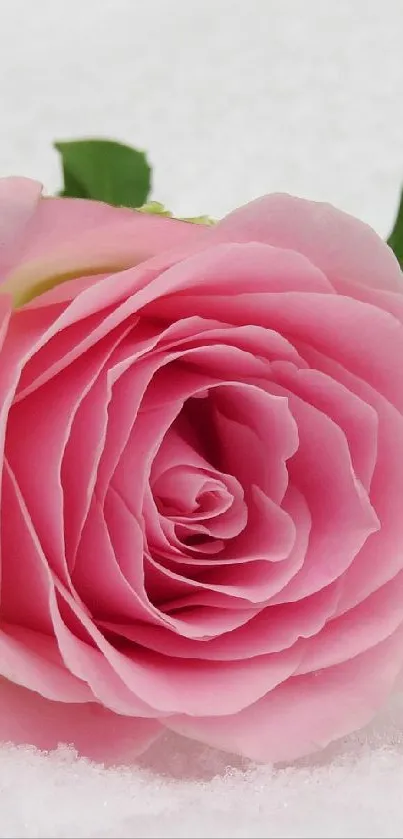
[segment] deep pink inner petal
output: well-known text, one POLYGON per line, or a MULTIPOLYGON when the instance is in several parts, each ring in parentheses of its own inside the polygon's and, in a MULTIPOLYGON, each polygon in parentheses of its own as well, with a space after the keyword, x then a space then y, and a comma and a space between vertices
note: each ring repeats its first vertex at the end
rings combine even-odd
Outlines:
POLYGON ((379 520, 364 489, 355 476, 346 439, 340 428, 325 414, 292 394, 289 394, 289 404, 297 423, 300 439, 300 446, 288 466, 291 481, 303 493, 309 507, 313 525, 307 555, 303 566, 296 576, 276 598, 275 603, 299 599, 315 592, 334 581, 349 567, 369 536, 379 529, 379 520))
POLYGON ((235 474, 245 488, 256 483, 274 502, 281 503, 288 485, 287 460, 294 454, 298 447, 298 432, 294 418, 289 409, 286 397, 278 397, 252 385, 241 384, 224 386, 213 391, 214 406, 212 419, 217 433, 219 450, 223 465, 231 474, 235 474))

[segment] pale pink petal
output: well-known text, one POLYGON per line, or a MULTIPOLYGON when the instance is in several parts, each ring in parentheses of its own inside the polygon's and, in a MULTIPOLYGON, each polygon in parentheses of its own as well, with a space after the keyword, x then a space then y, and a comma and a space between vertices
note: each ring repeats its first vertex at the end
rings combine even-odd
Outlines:
POLYGON ((101 203, 78 199, 63 199, 49 198, 41 200, 38 212, 15 267, 4 283, 4 289, 13 296, 16 305, 21 305, 61 281, 81 275, 98 275, 131 267, 167 250, 178 248, 202 245, 209 233, 204 226, 189 224, 174 219, 139 213, 128 209, 111 207, 101 203))
POLYGON ((0 342, 2 357, 2 362, 0 366, 0 452, 3 452, 8 412, 13 399, 23 365, 26 358, 34 352, 36 341, 40 340, 49 324, 49 313, 44 317, 33 315, 26 317, 14 314, 11 318, 11 306, 10 299, 5 295, 0 295, 0 342))
MULTIPOLYGON (((18 374, 13 368, 7 369, 4 365, 0 365, 0 459, 3 455, 3 450, 6 431, 7 415, 13 396, 16 381, 18 374)), ((8 297, 0 295, 0 351, 2 351, 4 346, 10 325, 11 309, 11 303, 8 297)), ((1 583, 1 555, 0 557, 0 585, 1 583)), ((0 481, 0 495, 1 493, 1 479, 0 481)))
MULTIPOLYGON (((235 296, 251 288, 257 294, 295 292, 302 290, 334 296, 334 289, 324 273, 301 254, 290 250, 285 250, 255 241, 242 239, 242 244, 231 242, 220 244, 215 238, 208 249, 185 258, 163 271, 158 280, 153 282, 148 290, 148 301, 144 300, 143 305, 153 300, 162 295, 183 295, 187 298, 196 295, 205 296, 210 299, 223 294, 235 296)), ((222 319, 212 311, 211 319, 222 319)), ((198 310, 193 310, 193 316, 198 316, 198 310)), ((251 320, 251 324, 259 323, 251 320)))
POLYGON ((291 676, 300 660, 301 650, 296 646, 286 651, 239 661, 223 662, 215 662, 177 659, 142 649, 128 653, 126 674, 128 679, 129 663, 133 665, 132 683, 138 685, 138 692, 148 696, 153 705, 167 713, 164 722, 168 721, 172 713, 188 713, 192 715, 208 714, 214 716, 234 713, 248 706, 258 698, 291 676))
MULTIPOLYGON (((172 294, 178 307, 181 298, 174 296, 175 291, 198 289, 204 271, 209 271, 211 276, 210 290, 219 301, 218 293, 221 289, 226 294, 233 294, 235 279, 239 288, 259 288, 259 296, 270 287, 278 291, 288 288, 299 288, 302 279, 307 290, 330 294, 332 290, 324 276, 299 255, 287 254, 272 248, 258 244, 249 246, 227 245, 214 247, 206 253, 176 261, 175 254, 167 251, 145 263, 116 274, 94 276, 94 282, 83 289, 67 306, 64 294, 58 303, 64 310, 47 335, 47 340, 57 332, 94 315, 95 326, 90 322, 91 329, 86 329, 76 348, 76 356, 80 354, 126 318, 144 309, 145 314, 162 308, 163 318, 166 323, 165 311, 169 317, 172 294), (221 273, 220 286, 215 281, 221 273)), ((48 295, 43 295, 22 310, 31 314, 48 308, 48 295)), ((286 340, 269 333, 267 349, 276 341, 277 346, 282 345, 292 351, 286 340)), ((202 291, 209 291, 209 285, 203 281, 202 291)), ((173 320, 175 324, 180 316, 175 313, 173 320)), ((213 311, 212 319, 217 323, 217 317, 213 311)), ((190 306, 189 317, 195 313, 190 306)), ((187 294, 185 298, 186 305, 190 300, 187 294)), ((220 319, 224 322, 228 320, 225 316, 220 319)), ((255 322, 248 319, 248 326, 255 322)), ((257 317, 256 327, 261 323, 257 317)))
MULTIPOLYGON (((48 333, 47 340, 58 331, 95 315, 95 328, 90 321, 91 330, 86 326, 85 335, 81 335, 75 350, 77 356, 128 317, 146 307, 145 312, 161 309, 165 322, 170 313, 171 297, 177 289, 197 287, 201 269, 210 271, 212 278, 211 287, 219 309, 220 301, 216 272, 225 272, 222 281, 222 291, 233 294, 233 273, 237 272, 239 286, 260 288, 259 296, 267 290, 271 275, 276 289, 294 287, 294 257, 262 245, 234 246, 219 246, 210 250, 200 263, 201 255, 183 260, 178 265, 168 254, 151 260, 147 263, 105 278, 94 278, 94 283, 77 295, 54 323, 52 331, 48 333)), ((298 277, 304 279, 307 290, 325 293, 331 291, 324 277, 300 257, 296 256, 298 277)), ((182 304, 188 304, 191 298, 174 295, 175 307, 173 321, 177 322, 182 304)), ((267 351, 274 342, 286 348, 287 342, 269 333, 267 337, 267 351)), ((190 305, 189 316, 195 314, 190 305)), ((225 312, 222 321, 229 321, 225 312)), ((255 325, 260 326, 258 314, 255 325)), ((208 290, 205 284, 200 291, 208 290)), ((213 320, 218 320, 213 312, 213 320)), ((208 302, 212 295, 207 295, 208 302)), ((256 313, 260 312, 257 304, 256 313)))
MULTIPOLYGON (((95 282, 67 304, 58 302, 50 306, 23 307, 14 313, 6 345, 8 367, 13 365, 16 359, 24 358, 24 371, 18 396, 20 400, 56 375, 124 323, 133 330, 133 357, 140 355, 157 341, 161 329, 154 324, 138 320, 132 298, 124 300, 125 283, 132 287, 133 272, 124 272, 121 283, 108 276, 107 281, 95 282)), ((147 283, 148 275, 143 269, 137 278, 143 283, 147 283)))
POLYGON ((10 742, 14 745, 30 745, 45 751, 56 749, 61 744, 67 744, 77 750, 79 756, 110 765, 129 764, 140 754, 159 736, 163 729, 157 721, 116 714, 93 702, 82 704, 50 701, 36 693, 17 686, 10 681, 0 680, 0 742, 5 743, 10 742))
POLYGON ((376 288, 367 285, 363 285, 343 279, 337 279, 337 290, 339 294, 373 305, 389 313, 403 324, 403 295, 401 290, 392 291, 384 288, 376 288))
POLYGON ((365 223, 327 203, 314 202, 284 194, 271 194, 258 199, 234 211, 221 221, 212 232, 212 239, 242 242, 258 241, 299 252, 304 255, 315 265, 320 268, 336 287, 338 279, 344 279, 377 288, 403 292, 403 283, 399 265, 393 253, 377 234, 365 223))
POLYGON ((401 669, 403 636, 403 629, 401 625, 391 636, 372 649, 342 664, 304 676, 290 678, 257 702, 235 715, 218 717, 194 717, 182 715, 165 720, 166 726, 177 732, 201 741, 214 747, 243 755, 253 760, 268 762, 290 761, 323 748, 329 743, 367 724, 384 703, 391 691, 401 669))
POLYGON ((30 220, 37 210, 40 199, 42 188, 38 182, 21 177, 0 178, 0 283, 4 283, 8 272, 18 260, 20 251, 23 246, 30 220))
POLYGON ((64 703, 86 703, 93 700, 93 696, 87 684, 74 676, 65 666, 55 638, 26 628, 3 623, 0 632, 0 686, 5 679, 36 692, 45 698, 64 703))
MULTIPOLYGON (((269 367, 266 360, 257 357, 234 346, 217 343, 210 347, 197 347, 165 355, 161 355, 143 402, 143 411, 151 412, 169 408, 174 402, 182 406, 192 397, 197 397, 198 401, 185 407, 191 411, 189 420, 196 425, 198 415, 204 416, 207 410, 205 397, 208 391, 213 395, 213 389, 237 386, 241 388, 254 388, 258 389, 269 381, 269 367)), ((286 450, 295 449, 298 439, 297 430, 293 425, 292 418, 289 414, 288 425, 288 433, 282 444, 286 450)), ((286 400, 278 399, 275 395, 261 396, 267 405, 276 406, 279 413, 287 414, 286 400)), ((208 457, 208 453, 203 452, 203 456, 208 457)))
POLYGON ((216 473, 212 470, 197 474, 197 486, 195 486, 195 476, 186 464, 182 467, 178 466, 166 471, 154 485, 153 489, 161 515, 167 517, 175 524, 189 528, 191 533, 194 525, 199 533, 205 533, 218 538, 229 539, 237 535, 245 526, 247 518, 247 509, 242 488, 238 481, 231 475, 216 473))

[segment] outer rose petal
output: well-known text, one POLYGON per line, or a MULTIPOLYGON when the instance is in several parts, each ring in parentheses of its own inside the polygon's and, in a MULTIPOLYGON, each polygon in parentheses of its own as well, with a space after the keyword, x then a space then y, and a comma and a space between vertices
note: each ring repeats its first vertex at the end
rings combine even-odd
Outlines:
POLYGON ((93 702, 82 704, 63 702, 54 702, 44 698, 38 694, 0 678, 0 742, 10 742, 14 744, 31 745, 43 750, 51 750, 62 744, 72 745, 81 756, 109 764, 121 763, 129 763, 137 756, 146 750, 163 730, 158 721, 118 715, 93 702))
POLYGON ((21 241, 21 237, 25 234, 28 223, 35 212, 41 195, 41 185, 37 182, 25 178, 9 177, 0 180, 0 283, 4 278, 6 273, 10 268, 17 257, 21 241))
POLYGON ((38 692, 41 696, 50 700, 72 703, 86 703, 94 701, 94 696, 86 683, 76 678, 65 666, 54 637, 31 631, 20 626, 9 625, 5 624, 0 631, 0 685, 3 680, 9 680, 32 691, 38 692))
MULTIPOLYGON (((21 305, 54 285, 73 277, 115 272, 135 265, 166 250, 171 250, 176 247, 202 244, 208 236, 209 229, 204 226, 137 212, 129 209, 112 207, 104 203, 80 199, 42 198, 36 206, 40 185, 25 179, 9 179, 17 181, 20 188, 17 193, 13 184, 4 186, 4 181, 0 181, 0 220, 2 216, 1 208, 2 190, 5 194, 4 203, 9 214, 10 194, 12 198, 11 207, 16 202, 16 211, 11 214, 12 232, 16 228, 20 233, 21 222, 26 228, 23 242, 17 240, 15 248, 4 266, 12 271, 3 283, 2 291, 11 293, 17 305, 21 305)), ((5 230, 6 242, 11 237, 8 222, 5 230)))
POLYGON ((196 719, 185 715, 171 717, 164 722, 170 729, 227 751, 236 752, 254 760, 275 762, 293 760, 323 748, 329 743, 367 724, 382 705, 392 689, 401 670, 401 653, 403 641, 403 624, 389 638, 370 650, 342 664, 304 676, 291 678, 254 704, 235 715, 214 718, 200 717, 196 719))
POLYGON ((312 263, 321 269, 336 289, 338 280, 348 280, 371 287, 403 292, 403 281, 399 264, 392 251, 368 225, 350 215, 335 208, 329 204, 305 200, 285 194, 272 194, 258 199, 232 212, 213 229, 213 237, 223 241, 249 242, 258 241, 299 252, 309 258, 312 263))

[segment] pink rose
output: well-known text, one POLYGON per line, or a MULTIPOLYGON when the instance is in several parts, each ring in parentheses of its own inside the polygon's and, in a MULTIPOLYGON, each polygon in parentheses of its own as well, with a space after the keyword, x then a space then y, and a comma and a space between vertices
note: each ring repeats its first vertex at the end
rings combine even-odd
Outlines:
POLYGON ((267 196, 233 213, 215 227, 208 228, 78 200, 40 198, 40 186, 23 178, 0 181, 0 275, 2 279, 0 377, 2 452, 0 650, 0 738, 52 747, 59 741, 73 741, 82 753, 102 758, 141 751, 166 728, 256 760, 289 760, 313 751, 368 722, 391 691, 403 665, 403 304, 401 271, 390 249, 365 225, 331 207, 280 195, 267 196))

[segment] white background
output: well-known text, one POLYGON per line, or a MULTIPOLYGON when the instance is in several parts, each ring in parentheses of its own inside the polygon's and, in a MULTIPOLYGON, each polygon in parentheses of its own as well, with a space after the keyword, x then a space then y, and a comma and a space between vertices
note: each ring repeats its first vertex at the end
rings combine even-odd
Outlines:
MULTIPOLYGON (((153 196, 181 215, 220 214, 264 192, 281 190, 332 202, 364 219, 385 236, 392 224, 403 174, 403 2, 387 0, 149 0, 0 0, 0 175, 23 174, 40 179, 51 193, 60 185, 59 163, 51 142, 84 136, 108 136, 146 149, 155 171, 153 196)), ((0 837, 130 836, 397 837, 403 834, 401 798, 403 783, 402 711, 398 709, 370 732, 348 742, 307 767, 273 771, 266 767, 222 775, 227 759, 209 750, 190 749, 173 738, 148 758, 148 768, 112 774, 77 762, 65 752, 48 757, 7 749, 0 750, 0 837), (163 768, 174 781, 146 772, 163 768)))

